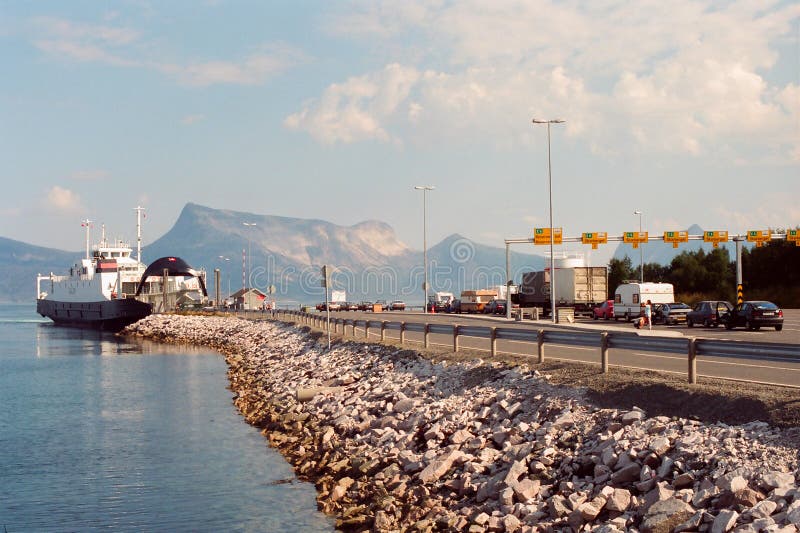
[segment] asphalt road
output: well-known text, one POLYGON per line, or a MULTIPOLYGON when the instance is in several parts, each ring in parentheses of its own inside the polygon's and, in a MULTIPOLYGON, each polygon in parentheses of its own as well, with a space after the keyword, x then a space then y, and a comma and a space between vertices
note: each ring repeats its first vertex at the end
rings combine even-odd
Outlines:
MULTIPOLYGON (((645 335, 691 336, 727 340, 798 344, 798 360, 784 359, 769 361, 736 357, 713 357, 697 356, 697 371, 700 376, 714 377, 789 386, 800 386, 800 310, 787 310, 785 314, 784 330, 780 332, 773 330, 750 331, 742 330, 727 330, 723 328, 692 328, 673 326, 654 326, 653 332, 640 332, 645 335)), ((507 327, 529 329, 548 329, 554 326, 549 321, 508 321, 503 317, 493 317, 477 315, 424 314, 417 312, 389 312, 378 314, 358 312, 338 312, 331 315, 339 318, 418 322, 507 327)), ((638 333, 632 324, 612 321, 579 320, 568 327, 598 332, 598 348, 545 344, 545 357, 556 359, 600 364, 599 333, 603 330, 638 333)), ((686 376, 688 367, 687 356, 672 354, 614 349, 609 354, 609 365, 677 373, 686 376)), ((536 357, 537 349, 535 344, 516 341, 498 340, 498 352, 503 353, 536 357)), ((489 352, 489 339, 460 337, 460 347, 489 352)), ((452 335, 431 334, 430 341, 433 345, 452 347, 452 335)), ((406 332, 405 337, 406 341, 413 344, 423 344, 422 333, 406 332)), ((387 330, 387 337, 399 340, 399 331, 387 330)), ((364 336, 363 328, 359 328, 356 336, 364 336)), ((372 331, 375 338, 379 336, 379 331, 372 331)))

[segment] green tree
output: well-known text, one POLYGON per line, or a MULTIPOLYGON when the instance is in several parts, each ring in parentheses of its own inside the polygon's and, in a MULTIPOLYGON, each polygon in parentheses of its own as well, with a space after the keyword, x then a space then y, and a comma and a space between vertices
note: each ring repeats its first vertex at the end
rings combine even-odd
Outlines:
POLYGON ((638 273, 632 267, 632 260, 627 256, 621 260, 613 258, 610 261, 608 265, 608 288, 609 298, 613 298, 615 289, 627 280, 634 279, 638 279, 638 273))

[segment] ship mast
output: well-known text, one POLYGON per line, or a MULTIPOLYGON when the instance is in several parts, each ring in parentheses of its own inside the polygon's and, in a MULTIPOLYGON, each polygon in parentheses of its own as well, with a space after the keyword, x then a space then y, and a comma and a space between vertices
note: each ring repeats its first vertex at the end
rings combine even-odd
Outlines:
POLYGON ((146 209, 140 206, 133 209, 137 212, 137 261, 141 264, 141 224, 142 212, 146 209))
POLYGON ((90 259, 90 229, 92 221, 88 219, 83 220, 81 225, 85 228, 85 234, 86 234, 85 238, 86 260, 90 259))

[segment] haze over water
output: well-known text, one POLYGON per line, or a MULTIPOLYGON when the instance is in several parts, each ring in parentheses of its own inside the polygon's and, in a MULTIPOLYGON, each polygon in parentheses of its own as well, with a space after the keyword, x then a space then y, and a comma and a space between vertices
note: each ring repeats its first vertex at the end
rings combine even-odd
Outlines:
POLYGON ((58 327, 40 319, 32 306, 0 305, 0 524, 10 533, 25 531, 168 531, 333 531, 333 523, 316 510, 314 486, 296 481, 290 467, 254 428, 247 425, 232 404, 223 357, 213 352, 146 343, 136 344, 119 340, 110 334, 58 327))

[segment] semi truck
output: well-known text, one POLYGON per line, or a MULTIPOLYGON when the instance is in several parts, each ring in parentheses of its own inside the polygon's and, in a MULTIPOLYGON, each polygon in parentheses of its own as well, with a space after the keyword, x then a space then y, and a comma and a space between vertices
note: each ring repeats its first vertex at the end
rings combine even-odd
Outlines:
MULTIPOLYGON (((595 307, 600 305, 607 300, 608 290, 607 282, 608 274, 606 267, 576 266, 557 267, 555 278, 555 290, 556 307, 569 307, 574 309, 575 314, 591 315, 595 307)), ((512 295, 512 302, 517 303, 522 307, 541 307, 545 315, 550 315, 551 309, 551 295, 550 290, 551 282, 550 269, 524 273, 516 295, 512 295)))

